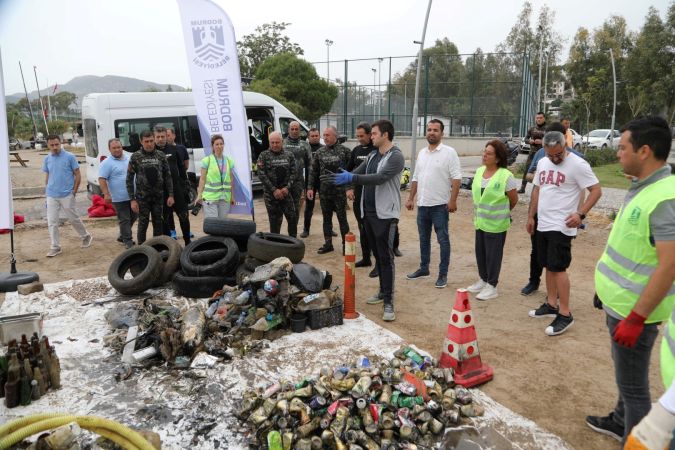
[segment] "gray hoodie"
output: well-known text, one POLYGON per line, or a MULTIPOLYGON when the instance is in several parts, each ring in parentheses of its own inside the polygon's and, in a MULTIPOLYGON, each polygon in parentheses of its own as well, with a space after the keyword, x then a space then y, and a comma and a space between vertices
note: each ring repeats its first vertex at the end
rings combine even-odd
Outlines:
MULTIPOLYGON (((382 157, 378 164, 376 173, 366 174, 368 165, 374 156, 379 150, 375 150, 369 155, 367 159, 352 172, 354 175, 352 183, 362 185, 375 185, 375 200, 377 216, 380 219, 399 219, 401 210, 400 187, 400 180, 401 174, 404 168, 405 160, 401 151, 398 147, 394 146, 382 157)), ((363 218, 365 210, 363 196, 361 197, 361 213, 363 218)))

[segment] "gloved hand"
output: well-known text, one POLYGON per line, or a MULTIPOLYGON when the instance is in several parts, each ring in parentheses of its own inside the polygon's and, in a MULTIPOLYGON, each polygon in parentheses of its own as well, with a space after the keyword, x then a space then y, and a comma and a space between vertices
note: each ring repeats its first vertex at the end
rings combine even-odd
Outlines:
POLYGON ((627 440, 623 450, 666 449, 672 437, 672 431, 675 426, 675 415, 671 414, 662 406, 660 402, 652 404, 650 412, 640 421, 638 425, 634 426, 627 440))
POLYGON ((349 184, 351 183, 353 178, 353 174, 350 172, 342 170, 344 169, 339 169, 339 171, 335 176, 335 184, 338 185, 344 185, 349 184))
POLYGON ((633 311, 616 326, 614 330, 613 337, 614 341, 620 345, 631 348, 634 347, 639 337, 643 330, 646 318, 641 316, 633 311))
POLYGON ((597 309, 603 310, 602 302, 599 298, 597 294, 594 294, 593 301, 593 306, 597 309))

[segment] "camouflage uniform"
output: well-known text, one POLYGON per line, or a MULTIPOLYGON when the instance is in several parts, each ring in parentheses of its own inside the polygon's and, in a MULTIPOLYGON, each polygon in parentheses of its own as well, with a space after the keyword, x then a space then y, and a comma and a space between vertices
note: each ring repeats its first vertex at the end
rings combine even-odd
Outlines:
POLYGON ((131 200, 137 200, 139 209, 137 238, 139 246, 145 241, 150 215, 152 213, 153 236, 162 235, 163 221, 163 205, 166 197, 173 196, 173 187, 171 175, 165 154, 158 150, 147 152, 142 149, 131 155, 126 182, 127 191, 131 200))
POLYGON ((288 137, 283 140, 283 150, 292 153, 295 159, 297 170, 296 180, 291 193, 293 197, 296 211, 299 218, 300 204, 305 183, 305 171, 308 170, 311 157, 311 150, 310 146, 307 142, 300 139, 293 139, 288 137))
POLYGON ((315 191, 319 189, 320 202, 323 218, 323 230, 326 243, 331 245, 332 237, 332 219, 334 211, 338 218, 343 244, 346 235, 349 231, 349 225, 347 220, 346 209, 347 204, 346 197, 346 190, 352 189, 350 185, 342 186, 336 186, 328 183, 320 184, 320 176, 329 172, 337 173, 340 168, 345 169, 349 163, 351 152, 348 148, 338 143, 331 146, 324 146, 317 150, 311 162, 309 188, 315 191))
POLYGON ((297 166, 293 154, 283 150, 277 153, 270 150, 265 150, 260 154, 257 164, 257 174, 263 186, 264 192, 263 196, 269 219, 271 233, 280 233, 281 225, 285 215, 288 228, 288 235, 295 237, 297 234, 298 212, 296 208, 292 192, 297 178, 297 166), (283 200, 277 200, 273 194, 275 190, 287 188, 289 192, 283 200))

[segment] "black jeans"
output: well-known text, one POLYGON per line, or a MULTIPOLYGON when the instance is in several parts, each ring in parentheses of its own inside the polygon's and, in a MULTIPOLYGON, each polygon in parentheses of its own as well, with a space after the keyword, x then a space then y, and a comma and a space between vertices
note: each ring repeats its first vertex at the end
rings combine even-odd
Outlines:
POLYGON ((614 364, 616 381, 619 393, 619 397, 614 412, 613 417, 619 425, 624 427, 623 445, 632 428, 636 425, 647 415, 651 408, 651 404, 649 384, 649 365, 651 352, 658 334, 657 324, 646 324, 635 346, 630 348, 619 345, 611 338, 619 320, 607 314, 607 324, 610 335, 612 357, 614 364))
POLYGON ((320 193, 320 205, 322 210, 323 222, 323 230, 325 242, 330 243, 332 240, 332 223, 333 213, 335 213, 338 219, 342 241, 344 244, 345 235, 350 231, 346 213, 347 199, 346 201, 345 191, 337 190, 334 192, 324 192, 320 193))
POLYGON ((481 279, 491 285, 496 287, 498 282, 503 256, 503 250, 507 232, 495 233, 487 232, 477 229, 475 235, 475 251, 479 274, 481 279))
POLYGON ((535 232, 531 236, 531 243, 530 266, 530 270, 529 283, 534 285, 539 286, 543 269, 539 261, 538 255, 537 236, 538 231, 536 231, 538 223, 538 217, 535 213, 534 220, 534 228, 535 232))
POLYGON ((175 225, 173 219, 173 213, 175 212, 178 217, 183 237, 186 244, 190 242, 190 230, 189 211, 183 207, 177 208, 175 204, 173 207, 164 207, 163 234, 170 236, 170 231, 175 230, 175 225))
POLYGON ((130 201, 125 201, 121 202, 114 202, 112 203, 117 213, 120 235, 124 243, 128 244, 133 242, 132 235, 132 227, 137 218, 137 214, 132 211, 130 201))
POLYGON ((376 261, 376 265, 379 275, 379 292, 383 297, 384 304, 393 305, 395 266, 393 250, 393 245, 397 227, 398 219, 380 219, 373 213, 366 213, 364 219, 365 230, 376 261))
POLYGON ((356 195, 353 204, 353 209, 355 217, 357 222, 359 233, 360 244, 362 253, 362 259, 366 260, 370 260, 371 256, 371 250, 368 239, 367 233, 365 229, 364 218, 362 218, 361 209, 361 197, 356 195))

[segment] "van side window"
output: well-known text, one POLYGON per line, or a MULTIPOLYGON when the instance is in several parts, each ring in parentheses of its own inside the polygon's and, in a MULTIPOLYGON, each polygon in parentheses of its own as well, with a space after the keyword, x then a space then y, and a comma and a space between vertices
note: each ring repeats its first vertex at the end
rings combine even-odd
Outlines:
POLYGON ((188 148, 203 148, 203 144, 201 138, 198 122, 197 116, 184 116, 180 118, 182 135, 184 136, 184 142, 181 143, 188 148))
MULTIPOLYGON (((288 128, 291 122, 296 121, 296 119, 281 117, 279 119, 280 126, 280 130, 284 138, 288 136, 288 128)), ((308 134, 304 126, 301 123, 300 130, 300 140, 306 140, 308 134)))
POLYGON ((85 140, 85 151, 87 156, 97 158, 99 153, 97 138, 97 125, 95 119, 84 119, 83 129, 85 140))
POLYGON ((151 130, 156 126, 171 127, 177 130, 178 126, 178 122, 176 118, 168 117, 170 118, 155 118, 133 119, 122 119, 114 121, 115 133, 115 137, 119 139, 125 151, 130 152, 135 152, 141 148, 139 135, 146 130, 151 130))

